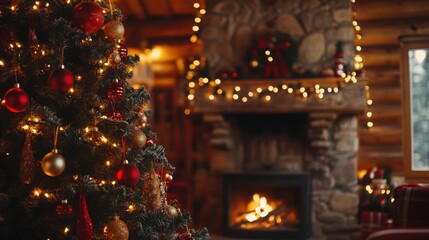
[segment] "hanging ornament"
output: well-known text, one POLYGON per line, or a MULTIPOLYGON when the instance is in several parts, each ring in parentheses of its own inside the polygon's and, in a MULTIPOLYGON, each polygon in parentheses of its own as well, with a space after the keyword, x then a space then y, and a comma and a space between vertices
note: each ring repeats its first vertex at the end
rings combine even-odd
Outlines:
POLYGON ((24 142, 24 144, 21 155, 19 171, 19 175, 20 179, 23 184, 30 184, 33 182, 35 174, 36 168, 36 163, 34 159, 34 154, 33 149, 31 143, 31 135, 27 132, 24 142))
POLYGON ((73 15, 73 24, 77 27, 86 32, 90 34, 97 32, 98 30, 102 28, 104 21, 104 15, 103 10, 98 4, 90 2, 80 2, 74 7, 72 15, 73 15))
POLYGON ((13 88, 9 89, 5 94, 3 98, 4 99, 6 108, 11 112, 18 113, 26 110, 29 104, 29 97, 26 92, 22 89, 21 89, 19 84, 17 83, 16 83, 13 88))
POLYGON ((64 171, 65 167, 65 160, 62 155, 58 153, 58 149, 56 148, 57 144, 58 133, 59 127, 55 127, 54 142, 54 146, 52 151, 44 156, 42 159, 41 164, 43 172, 47 175, 51 177, 55 177, 58 176, 64 171))
POLYGON ((55 213, 58 218, 62 219, 66 219, 72 217, 73 213, 73 207, 69 204, 67 199, 65 199, 61 201, 61 203, 56 206, 55 213))
POLYGON ((179 208, 176 208, 175 206, 168 204, 167 204, 165 208, 165 210, 167 214, 170 218, 174 218, 178 217, 180 213, 181 213, 179 208))
POLYGON ((103 29, 107 37, 114 40, 120 40, 124 36, 125 30, 124 26, 123 26, 122 22, 121 22, 117 20, 113 20, 104 25, 103 29))
POLYGON ((121 112, 114 110, 112 110, 107 113, 107 117, 113 119, 111 120, 115 120, 119 121, 123 119, 122 116, 121 112))
POLYGON ((62 155, 58 153, 58 149, 53 149, 50 153, 46 154, 42 159, 41 164, 43 172, 47 175, 51 177, 55 177, 58 176, 64 171, 65 167, 65 160, 62 155))
POLYGON ((83 191, 82 190, 80 194, 79 207, 79 215, 77 219, 76 226, 76 233, 79 240, 91 240, 93 235, 93 228, 91 219, 88 211, 85 197, 83 193, 83 191))
POLYGON ((118 79, 115 79, 114 82, 110 83, 107 88, 107 98, 112 101, 121 101, 124 97, 124 91, 125 93, 124 87, 122 83, 121 82, 120 84, 118 79))
POLYGON ((132 132, 132 142, 135 147, 140 148, 144 147, 146 143, 147 139, 146 135, 140 128, 136 127, 135 127, 132 132))
POLYGON ((118 50, 119 49, 114 49, 110 56, 109 55, 109 60, 110 64, 112 64, 114 66, 118 65, 122 60, 121 56, 118 50))
POLYGON ((104 240, 128 240, 129 236, 129 231, 127 226, 126 223, 121 220, 120 220, 119 216, 115 216, 112 220, 107 223, 103 230, 103 234, 104 240))
POLYGON ((51 89, 58 92, 66 92, 68 91, 73 87, 74 83, 74 78, 73 74, 69 71, 65 69, 64 65, 61 64, 60 67, 53 71, 49 76, 48 81, 51 89))
POLYGON ((119 41, 117 45, 117 48, 122 61, 123 61, 127 58, 128 54, 128 50, 124 42, 123 41, 119 41))
POLYGON ((84 136, 86 140, 93 143, 97 146, 101 146, 102 144, 106 144, 108 140, 104 135, 103 133, 99 131, 97 127, 93 127, 85 129, 85 131, 88 130, 85 134, 85 136, 84 136))
POLYGON ((153 138, 149 137, 148 136, 146 142, 145 146, 150 146, 155 145, 155 140, 153 138))
POLYGON ((190 233, 186 233, 182 234, 179 236, 179 240, 195 240, 190 233))
POLYGON ((144 183, 142 192, 143 198, 143 203, 149 211, 156 211, 162 208, 163 204, 165 206, 162 199, 161 184, 159 177, 153 169, 146 173, 144 175, 144 183))
POLYGON ((140 177, 140 173, 138 168, 136 166, 129 164, 127 160, 124 160, 122 165, 120 167, 116 173, 116 178, 119 183, 126 186, 130 187, 135 186, 138 182, 140 177))
POLYGON ((17 41, 17 34, 16 30, 13 26, 5 24, 0 24, 0 43, 1 43, 3 48, 10 48, 10 45, 17 41))

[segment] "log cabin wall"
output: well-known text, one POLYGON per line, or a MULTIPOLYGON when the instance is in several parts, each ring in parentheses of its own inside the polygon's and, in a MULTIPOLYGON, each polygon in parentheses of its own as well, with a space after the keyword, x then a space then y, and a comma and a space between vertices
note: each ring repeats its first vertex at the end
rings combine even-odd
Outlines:
POLYGON ((400 46, 398 37, 408 35, 429 35, 429 1, 413 0, 357 0, 354 6, 354 19, 360 24, 362 39, 356 40, 356 45, 362 46, 361 54, 366 72, 371 97, 373 103, 367 110, 373 113, 372 120, 374 127, 366 129, 367 116, 360 117, 361 128, 359 132, 360 145, 358 165, 359 169, 366 169, 372 167, 392 167, 394 173, 400 174, 403 168, 401 112, 400 46))

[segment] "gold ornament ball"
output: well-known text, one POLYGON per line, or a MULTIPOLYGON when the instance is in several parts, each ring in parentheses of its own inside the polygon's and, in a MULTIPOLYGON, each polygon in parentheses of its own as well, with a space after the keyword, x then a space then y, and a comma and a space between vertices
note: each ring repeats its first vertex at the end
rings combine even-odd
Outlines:
POLYGON ((103 29, 107 37, 108 37, 115 40, 120 40, 124 36, 125 30, 123 25, 120 21, 116 20, 112 20, 106 24, 105 25, 103 29))
POLYGON ((115 218, 107 223, 107 224, 104 228, 103 232, 103 236, 105 240, 128 240, 129 236, 129 231, 127 226, 126 223, 121 220, 120 220, 118 216, 115 216, 115 218))
POLYGON ((59 154, 57 149, 53 149, 53 151, 49 153, 44 156, 41 162, 41 166, 44 173, 50 177, 54 177, 58 176, 64 171, 65 167, 65 160, 61 154, 59 154))
POLYGON ((133 132, 132 133, 132 139, 133 145, 139 148, 141 148, 145 146, 147 139, 147 138, 144 132, 139 128, 134 128, 133 132))
POLYGON ((172 218, 176 218, 179 215, 180 211, 179 209, 173 206, 168 204, 166 207, 166 211, 168 215, 172 218))
POLYGON ((115 49, 111 54, 109 58, 110 63, 113 64, 119 64, 122 60, 120 55, 118 51, 118 50, 115 49))
POLYGON ((101 146, 99 145, 105 144, 107 143, 107 139, 102 132, 99 131, 98 128, 95 127, 95 128, 91 130, 87 133, 86 132, 86 137, 88 141, 92 142, 97 146, 101 146))

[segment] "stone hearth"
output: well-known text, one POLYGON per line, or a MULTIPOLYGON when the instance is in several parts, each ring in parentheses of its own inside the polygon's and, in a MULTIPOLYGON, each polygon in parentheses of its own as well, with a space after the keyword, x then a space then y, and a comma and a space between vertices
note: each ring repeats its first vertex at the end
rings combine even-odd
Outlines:
POLYGON ((351 2, 347 0, 207 0, 207 13, 201 26, 201 37, 204 42, 203 52, 209 64, 209 69, 212 75, 225 69, 240 69, 243 76, 249 79, 260 78, 256 80, 223 80, 221 86, 225 96, 214 96, 214 87, 202 87, 195 90, 195 97, 191 107, 194 113, 202 114, 204 119, 213 129, 211 139, 210 164, 208 173, 196 172, 195 189, 198 193, 194 215, 215 233, 221 233, 222 212, 221 173, 231 171, 268 171, 299 172, 309 174, 312 180, 312 231, 310 239, 355 239, 360 229, 356 216, 358 209, 357 179, 358 125, 357 116, 365 110, 365 83, 346 84, 340 79, 333 78, 268 80, 251 74, 245 56, 254 38, 272 30, 291 35, 298 43, 298 57, 296 64, 320 76, 325 69, 333 67, 335 46, 340 40, 343 44, 344 62, 352 66, 354 53, 351 2), (307 97, 300 93, 301 86, 315 94, 307 97), (322 87, 326 92, 321 95, 314 92, 322 87), (233 95, 237 93, 238 85, 239 97, 233 95), (258 92, 259 87, 265 91, 258 92))

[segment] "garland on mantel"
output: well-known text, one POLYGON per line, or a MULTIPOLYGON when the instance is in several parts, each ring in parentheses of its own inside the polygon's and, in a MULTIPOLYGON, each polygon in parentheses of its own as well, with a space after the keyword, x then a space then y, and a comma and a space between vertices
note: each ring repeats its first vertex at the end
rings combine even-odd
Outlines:
MULTIPOLYGON (((337 82, 337 87, 325 86, 322 79, 320 83, 316 83, 312 86, 303 86, 302 81, 298 79, 294 81, 290 79, 283 79, 278 81, 278 84, 274 85, 255 87, 255 89, 248 91, 242 91, 242 86, 236 80, 237 84, 232 90, 232 92, 227 92, 221 78, 210 79, 202 69, 206 67, 202 63, 202 59, 196 58, 192 58, 187 66, 187 71, 186 76, 187 82, 185 89, 187 104, 183 114, 188 115, 191 113, 190 107, 195 100, 195 93, 200 88, 209 87, 211 93, 207 97, 210 101, 214 101, 219 98, 224 98, 233 101, 240 101, 244 103, 252 101, 263 101, 268 102, 275 98, 277 94, 284 93, 292 94, 297 97, 306 98, 314 97, 322 100, 326 94, 338 94, 345 85, 358 83, 357 73, 363 71, 363 59, 359 53, 363 48, 357 45, 356 48, 357 53, 354 59, 355 62, 354 67, 355 70, 347 74, 343 73, 337 82), (232 96, 232 98, 228 98, 225 96, 232 96)), ((206 12, 198 0, 196 0, 193 6, 197 10, 195 20, 195 25, 191 28, 194 32, 190 39, 190 43, 195 43, 198 39, 199 25, 202 21, 202 17, 206 12)), ((360 27, 355 20, 352 22, 355 29, 355 36, 357 40, 361 40, 360 27)), ((370 128, 374 125, 370 120, 372 112, 366 110, 366 115, 368 119, 366 126, 370 128)), ((372 104, 370 97, 369 87, 367 84, 365 88, 368 106, 372 104)), ((353 5, 357 0, 351 0, 353 5)))

